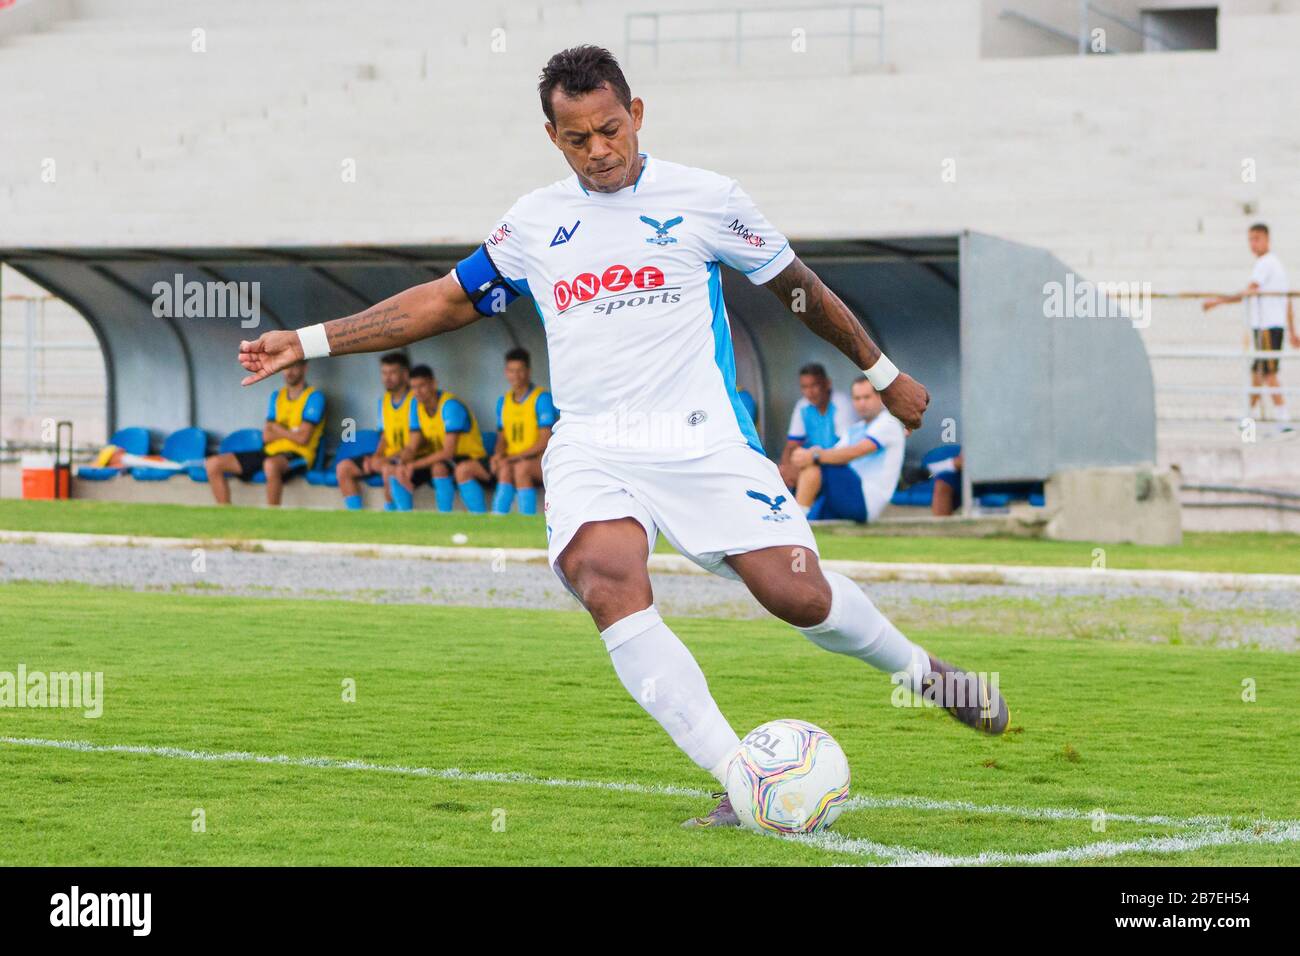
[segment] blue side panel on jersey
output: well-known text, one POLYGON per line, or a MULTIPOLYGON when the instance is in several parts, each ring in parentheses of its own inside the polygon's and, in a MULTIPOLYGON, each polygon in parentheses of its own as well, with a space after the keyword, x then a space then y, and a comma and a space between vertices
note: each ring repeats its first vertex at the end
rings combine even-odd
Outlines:
POLYGON ((734 351, 726 315, 719 264, 713 261, 708 265, 709 275, 709 295, 713 318, 712 329, 715 346, 714 358, 721 372, 741 432, 749 445, 761 454, 766 454, 752 419, 739 397, 737 390, 734 351))

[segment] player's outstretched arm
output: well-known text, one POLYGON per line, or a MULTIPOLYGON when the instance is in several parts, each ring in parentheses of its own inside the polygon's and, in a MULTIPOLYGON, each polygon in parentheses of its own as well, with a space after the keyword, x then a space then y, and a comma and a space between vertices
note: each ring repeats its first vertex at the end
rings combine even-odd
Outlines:
POLYGON ((885 407, 909 429, 918 429, 929 400, 928 391, 908 375, 895 369, 847 306, 797 256, 789 265, 764 285, 810 329, 833 345, 865 372, 880 392, 885 407))
MULTIPOLYGON (((424 338, 461 328, 482 317, 470 301, 452 272, 439 279, 407 289, 360 313, 324 323, 322 327, 330 355, 391 350, 424 338)), ((240 384, 249 386, 307 357, 299 330, 267 332, 255 340, 240 342, 239 361, 248 374, 240 384)))

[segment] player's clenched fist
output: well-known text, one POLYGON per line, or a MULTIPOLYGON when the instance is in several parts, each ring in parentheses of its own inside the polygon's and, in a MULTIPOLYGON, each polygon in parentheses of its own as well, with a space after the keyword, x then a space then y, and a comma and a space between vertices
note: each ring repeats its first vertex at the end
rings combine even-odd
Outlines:
POLYGON ((894 381, 880 392, 885 407, 911 431, 920 427, 923 415, 930 401, 928 390, 918 382, 905 373, 899 372, 894 381))
POLYGON ((252 341, 240 341, 239 362, 249 374, 241 381, 241 385, 251 385, 305 358, 299 336, 296 331, 271 331, 252 341))

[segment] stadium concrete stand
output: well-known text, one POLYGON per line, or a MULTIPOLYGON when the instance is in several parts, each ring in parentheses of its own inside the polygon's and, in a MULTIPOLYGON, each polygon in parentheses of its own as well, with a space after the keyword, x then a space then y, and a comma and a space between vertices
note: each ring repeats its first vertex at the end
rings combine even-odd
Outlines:
MULTIPOLYGON (((622 58, 635 92, 648 102, 643 147, 654 154, 732 174, 794 241, 949 235, 975 230, 1044 248, 1088 279, 1149 284, 1155 292, 1234 291, 1247 282, 1246 226, 1259 219, 1273 225, 1275 252, 1300 276, 1300 143, 1292 108, 1295 50, 1300 43, 1300 0, 1225 0, 1218 4, 1113 1, 1086 26, 1104 31, 1106 55, 1072 56, 1078 4, 1040 0, 886 0, 847 17, 824 4, 745 2, 745 16, 692 17, 690 3, 505 0, 490 4, 232 0, 218 4, 138 0, 32 0, 0 15, 0 127, 9 131, 0 158, 0 249, 393 246, 476 243, 516 196, 568 172, 542 133, 534 80, 550 52, 575 42, 602 42, 622 58), (1135 30, 1147 10, 1217 8, 1212 50, 1138 53, 1160 42, 1135 30), (791 51, 792 31, 805 30, 807 53, 791 51)), ((1252 446, 1239 439, 1245 362, 1174 354, 1241 350, 1244 326, 1240 310, 1222 309, 1204 318, 1194 301, 1158 300, 1141 331, 1155 378, 1161 461, 1181 466, 1185 483, 1281 486, 1298 470, 1294 445, 1252 446)), ((1187 527, 1265 520, 1209 508, 1187 527)), ((1284 363, 1283 384, 1300 385, 1300 364, 1284 363)))

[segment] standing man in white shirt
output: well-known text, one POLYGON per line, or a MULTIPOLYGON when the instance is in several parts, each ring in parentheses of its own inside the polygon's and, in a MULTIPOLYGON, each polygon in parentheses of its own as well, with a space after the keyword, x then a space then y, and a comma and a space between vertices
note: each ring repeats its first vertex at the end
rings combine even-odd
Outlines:
POLYGON ((904 459, 906 431, 902 423, 885 408, 880 395, 864 375, 853 382, 851 392, 853 407, 859 417, 831 448, 815 446, 796 449, 792 455, 793 464, 799 469, 796 488, 796 501, 811 520, 836 518, 864 522, 877 520, 888 505, 897 487, 904 459))
MULTIPOLYGON (((1289 291, 1287 276, 1280 259, 1270 249, 1270 235, 1268 226, 1257 222, 1248 229, 1248 241, 1251 252, 1257 257, 1249 286, 1240 294, 1210 298, 1202 306, 1207 312, 1218 306, 1246 300, 1248 318, 1254 350, 1264 352, 1282 352, 1284 332, 1289 332, 1291 347, 1300 348, 1300 336, 1296 333, 1291 298, 1283 294, 1289 291)), ((1261 403, 1261 386, 1270 387, 1277 421, 1289 424, 1290 416, 1278 379, 1279 358, 1257 357, 1252 364, 1250 407, 1252 416, 1265 418, 1266 403, 1261 403)))
MULTIPOLYGON (((777 466, 765 456, 750 414, 740 402, 720 269, 725 264, 767 289, 806 326, 838 348, 880 389, 884 404, 905 424, 917 428, 930 398, 925 388, 890 363, 851 311, 799 258, 733 179, 645 154, 638 146, 645 104, 633 95, 613 55, 597 46, 578 46, 551 57, 538 84, 546 133, 570 166, 570 176, 523 195, 454 272, 396 295, 361 313, 296 330, 269 332, 239 347, 246 385, 309 357, 389 349, 501 315, 512 298, 531 296, 543 320, 558 420, 542 460, 549 561, 557 576, 591 614, 619 680, 691 760, 721 783, 740 740, 712 697, 701 668, 655 607, 646 561, 661 530, 677 550, 710 572, 742 581, 763 606, 821 648, 865 662, 927 695, 978 680, 978 701, 941 700, 958 722, 993 736, 1005 732, 1010 714, 996 686, 929 655, 895 628, 853 580, 820 566, 815 538, 802 511, 790 504, 777 466)), ((715 808, 687 822, 692 827, 741 825, 724 793, 715 808)))

